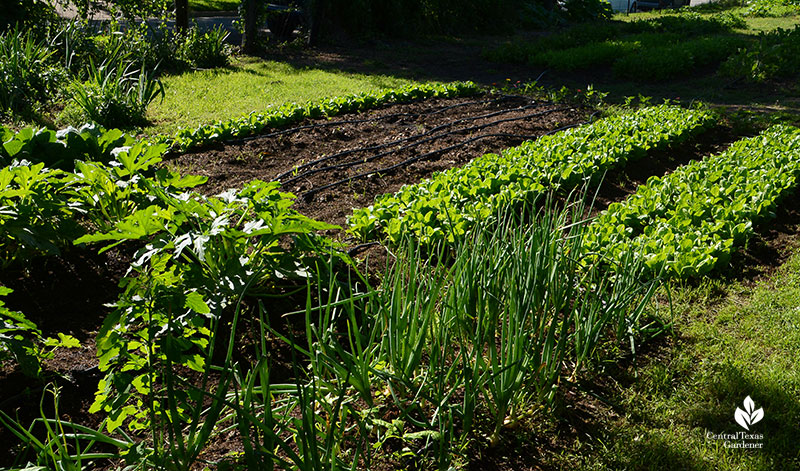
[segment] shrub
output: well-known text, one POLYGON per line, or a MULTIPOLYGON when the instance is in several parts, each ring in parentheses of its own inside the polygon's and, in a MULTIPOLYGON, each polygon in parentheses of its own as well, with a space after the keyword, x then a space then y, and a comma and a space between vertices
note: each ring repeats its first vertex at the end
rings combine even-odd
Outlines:
POLYGON ((678 14, 636 21, 629 24, 628 28, 629 32, 666 32, 690 36, 730 32, 734 29, 741 29, 746 28, 746 24, 740 16, 727 12, 717 14, 710 16, 704 16, 692 11, 682 11, 678 14))
POLYGON ((389 1, 381 0, 330 0, 322 9, 320 16, 323 20, 322 29, 328 33, 344 32, 351 35, 378 34, 398 35, 419 34, 445 34, 474 32, 478 31, 499 34, 519 26, 558 22, 565 18, 571 21, 584 21, 597 18, 610 18, 610 5, 602 0, 569 0, 558 2, 558 8, 553 12, 542 11, 537 2, 529 0, 429 0, 424 1, 406 0, 389 1))
POLYGON ((734 29, 747 27, 742 17, 726 13, 705 17, 692 12, 634 21, 629 23, 615 22, 596 22, 579 24, 561 32, 546 36, 534 42, 526 42, 519 40, 508 42, 492 50, 487 50, 482 53, 487 59, 498 62, 529 63, 536 65, 543 65, 570 70, 581 67, 579 56, 587 61, 585 67, 597 64, 612 62, 615 47, 609 45, 609 41, 615 41, 621 54, 637 48, 622 43, 640 42, 646 47, 662 45, 666 42, 677 42, 690 37, 730 32, 734 29), (571 50, 567 54, 574 57, 555 57, 561 50, 571 50), (603 58, 596 57, 594 53, 600 54, 603 58))
POLYGON ((6 0, 3 4, 3 11, 0 15, 0 32, 6 32, 16 29, 28 31, 33 31, 38 35, 42 35, 49 24, 53 23, 58 19, 54 7, 48 2, 33 0, 6 0))
POLYGON ((52 52, 46 44, 34 38, 30 32, 11 31, 0 35, 0 110, 7 110, 18 111, 29 107, 36 102, 48 101, 57 90, 59 85, 66 80, 66 72, 51 60, 52 52))
POLYGON ((598 19, 605 20, 609 20, 613 15, 613 11, 609 2, 602 0, 565 0, 561 4, 566 16, 567 20, 578 22, 598 19))
POLYGON ((631 53, 641 48, 641 43, 637 41, 604 41, 606 42, 593 43, 569 49, 558 51, 548 51, 531 57, 530 62, 537 65, 542 65, 560 70, 575 70, 610 64, 622 55, 631 53))
POLYGON ((120 51, 130 60, 138 63, 155 64, 159 70, 181 70, 181 62, 177 56, 177 47, 178 41, 173 32, 164 21, 154 31, 145 23, 139 23, 122 31, 115 24, 107 34, 97 37, 99 55, 94 58, 94 63, 101 63, 107 60, 111 60, 118 55, 120 51))
POLYGON ((722 66, 720 71, 723 75, 758 82, 771 79, 786 77, 797 76, 800 65, 800 26, 796 26, 793 30, 778 29, 767 33, 761 33, 758 42, 752 47, 739 49, 737 53, 729 57, 722 66))
POLYGON ((186 34, 182 37, 177 38, 177 54, 179 59, 189 64, 194 67, 203 68, 208 68, 219 67, 227 65, 229 53, 224 43, 229 34, 226 30, 219 26, 209 31, 202 33, 196 26, 189 29, 186 34))
POLYGON ((744 15, 751 17, 783 17, 797 15, 800 11, 800 2, 788 0, 751 0, 748 4, 748 8, 744 11, 744 15))
POLYGON ((637 53, 621 57, 614 63, 613 70, 618 77, 636 80, 661 80, 680 76, 690 71, 703 67, 712 66, 720 63, 744 44, 743 40, 732 37, 711 36, 659 47, 645 48, 637 53))

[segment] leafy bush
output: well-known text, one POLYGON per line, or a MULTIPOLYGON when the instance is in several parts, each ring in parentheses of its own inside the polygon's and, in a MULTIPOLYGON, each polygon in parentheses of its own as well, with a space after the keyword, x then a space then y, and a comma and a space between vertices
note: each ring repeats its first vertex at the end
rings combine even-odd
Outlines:
POLYGON ((0 169, 0 268, 6 268, 36 255, 45 254, 59 254, 62 247, 69 245, 73 239, 83 232, 73 217, 73 209, 67 203, 68 175, 61 171, 46 169, 42 163, 34 165, 24 164, 13 165, 0 169))
POLYGON ((691 10, 678 10, 676 14, 661 16, 644 20, 638 20, 631 23, 626 27, 629 32, 648 32, 671 33, 687 36, 692 36, 713 34, 731 32, 735 29, 742 29, 747 27, 744 19, 737 15, 729 12, 720 13, 709 16, 705 16, 691 10))
POLYGON ((783 17, 797 15, 800 11, 800 3, 795 0, 752 0, 747 3, 747 7, 744 11, 744 15, 751 17, 783 17))
POLYGON ((221 26, 214 28, 207 32, 201 33, 196 26, 189 29, 183 37, 178 37, 177 55, 182 60, 194 67, 203 68, 208 68, 219 67, 227 65, 229 53, 226 48, 224 41, 228 37, 229 33, 221 26))
POLYGON ((138 211, 153 205, 153 192, 164 191, 179 193, 205 182, 208 178, 199 176, 188 176, 182 177, 175 171, 154 168, 159 164, 166 149, 166 145, 151 145, 137 143, 131 146, 116 149, 113 161, 106 164, 99 162, 75 161, 75 172, 71 176, 69 195, 71 207, 80 213, 93 230, 102 231, 111 231, 119 223, 138 211))
POLYGON ((800 26, 796 26, 792 31, 780 28, 766 33, 761 33, 757 43, 749 47, 741 48, 723 64, 720 71, 724 75, 759 82, 766 80, 789 77, 796 77, 800 68, 800 26))
POLYGON ((644 48, 633 54, 624 55, 615 61, 613 69, 616 76, 638 81, 659 80, 682 76, 691 71, 702 67, 713 66, 722 62, 740 47, 746 44, 745 40, 734 37, 715 36, 702 38, 656 47, 644 48))
POLYGON ((59 19, 52 4, 49 2, 34 0, 6 0, 2 5, 3 11, 0 17, 0 33, 16 30, 19 31, 32 31, 39 37, 43 37, 48 26, 59 19))
MULTIPOLYGON (((137 254, 132 267, 135 276, 128 279, 125 291, 97 339, 100 369, 108 374, 99 386, 92 412, 103 410, 109 414, 108 429, 119 427, 127 417, 134 420, 128 425, 133 429, 148 427, 152 417, 148 408, 119 407, 133 396, 151 402, 146 396, 152 387, 171 378, 173 365, 201 371, 211 359, 197 352, 208 352, 217 324, 228 321, 225 315, 240 296, 260 290, 277 291, 274 286, 292 280, 305 284, 318 255, 330 252, 330 241, 316 236, 315 231, 335 227, 306 218, 291 209, 293 196, 279 191, 279 184, 253 181, 239 191, 231 191, 209 198, 196 194, 180 195, 151 184, 152 202, 119 221, 111 230, 82 237, 76 243, 136 241, 147 242, 137 254)), ((157 401, 149 403, 164 421, 167 404, 157 401)), ((177 423, 186 418, 176 415, 171 418, 177 423)))
POLYGON ((90 63, 87 81, 74 81, 68 89, 73 99, 82 109, 87 119, 105 126, 126 128, 147 124, 146 115, 147 106, 158 98, 164 96, 164 87, 160 80, 153 77, 153 73, 146 70, 144 66, 139 67, 132 62, 123 61, 119 62, 104 62, 98 67, 90 63))
POLYGON ((663 16, 630 22, 607 22, 579 24, 564 31, 546 36, 533 42, 527 42, 520 40, 506 43, 494 49, 483 51, 483 56, 492 61, 554 66, 558 68, 555 64, 561 64, 566 71, 578 68, 581 60, 594 64, 612 63, 614 43, 622 55, 637 47, 625 43, 640 42, 648 47, 663 45, 664 41, 673 42, 682 41, 689 37, 730 32, 736 28, 746 27, 743 18, 727 13, 706 17, 690 12, 676 15, 663 16), (594 58, 593 53, 600 54, 604 59, 594 58))
POLYGON ((604 0, 565 0, 560 3, 561 8, 565 13, 566 18, 570 21, 577 22, 583 22, 593 20, 609 20, 613 15, 613 11, 610 3, 604 0))
POLYGON ((0 34, 0 110, 20 111, 31 106, 36 103, 49 101, 57 92, 58 88, 66 79, 66 72, 56 63, 51 58, 53 52, 45 43, 36 39, 31 32, 11 31, 0 34))
POLYGON ((68 67, 74 78, 85 79, 92 64, 115 63, 125 61, 155 65, 160 70, 181 70, 186 64, 178 58, 177 50, 179 42, 172 29, 165 22, 153 27, 144 22, 136 22, 123 27, 114 22, 104 25, 102 30, 98 32, 95 25, 74 21, 65 23, 55 29, 50 40, 62 64, 68 67))
POLYGON ((543 52, 530 57, 530 63, 553 68, 559 70, 565 70, 569 71, 609 65, 622 56, 628 55, 642 48, 642 41, 626 38, 622 40, 612 40, 601 42, 591 43, 573 48, 543 52))
POLYGON ((558 23, 563 17, 573 21, 609 18, 611 10, 607 2, 600 0, 568 0, 556 3, 554 12, 542 11, 538 2, 529 0, 427 0, 422 2, 413 0, 386 1, 382 0, 333 0, 325 3, 320 16, 323 20, 322 29, 333 34, 343 32, 354 36, 376 34, 400 35, 425 34, 445 34, 475 32, 499 34, 523 25, 535 25, 542 21, 558 23))
MULTIPOLYGON (((686 40, 680 33, 654 32, 655 28, 648 28, 650 31, 626 35, 603 41, 595 41, 585 44, 567 48, 538 51, 540 47, 529 47, 509 44, 500 49, 487 53, 491 59, 516 61, 525 60, 530 64, 568 71, 587 68, 612 65, 616 76, 637 80, 657 80, 679 76, 691 70, 720 63, 742 46, 746 44, 745 40, 736 37, 719 35, 686 40)), ((602 31, 601 36, 612 35, 610 31, 602 31)))
MULTIPOLYGON (((75 160, 70 162, 76 170, 72 173, 45 168, 43 163, 32 165, 24 161, 0 169, 0 268, 5 268, 37 255, 58 255, 64 247, 70 247, 75 239, 85 234, 86 230, 110 230, 133 213, 152 205, 152 191, 180 192, 205 182, 205 177, 181 177, 178 173, 163 169, 155 169, 166 149, 165 145, 150 145, 137 143, 131 146, 117 147, 111 151, 113 158, 108 162, 75 160)), ((39 141, 28 141, 27 150, 46 150, 70 141, 75 147, 71 151, 76 151, 82 147, 91 150, 82 157, 91 157, 96 152, 105 157, 104 149, 126 138, 117 131, 112 131, 95 140, 76 132, 70 133, 71 137, 54 143, 47 142, 48 133, 37 134, 39 141)))
POLYGON ((99 46, 99 40, 103 35, 97 33, 93 27, 86 23, 74 20, 62 22, 50 28, 50 33, 48 39, 54 57, 69 73, 73 78, 81 77, 90 61, 101 62, 104 58, 99 46))

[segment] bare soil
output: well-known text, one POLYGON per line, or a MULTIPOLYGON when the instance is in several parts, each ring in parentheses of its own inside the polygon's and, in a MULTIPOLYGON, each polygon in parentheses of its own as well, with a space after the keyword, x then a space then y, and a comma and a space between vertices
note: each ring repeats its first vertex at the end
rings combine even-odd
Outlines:
POLYGON ((294 128, 178 156, 167 161, 167 165, 183 172, 209 176, 209 181, 198 190, 207 194, 215 194, 256 179, 282 182, 282 189, 299 196, 294 208, 309 217, 342 226, 353 209, 371 204, 376 195, 398 191, 401 186, 430 177, 433 173, 462 165, 487 152, 497 152, 561 127, 581 123, 588 115, 588 110, 545 102, 519 96, 483 96, 457 99, 438 99, 389 107, 331 120, 310 120, 294 128))

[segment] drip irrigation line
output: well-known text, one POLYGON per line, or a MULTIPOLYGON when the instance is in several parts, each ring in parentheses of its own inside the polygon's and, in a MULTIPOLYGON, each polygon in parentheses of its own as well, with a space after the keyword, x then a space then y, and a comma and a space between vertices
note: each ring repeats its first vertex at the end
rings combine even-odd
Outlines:
POLYGON ((368 248, 374 246, 379 245, 379 242, 374 241, 372 242, 363 243, 350 248, 347 252, 349 256, 352 256, 359 251, 365 248, 368 248))
POLYGON ((377 174, 390 173, 399 168, 440 153, 450 151, 476 141, 492 137, 496 137, 517 138, 523 140, 527 140, 534 139, 541 136, 533 136, 517 135, 505 133, 493 133, 474 137, 453 145, 416 156, 385 168, 368 171, 316 188, 310 190, 303 193, 301 197, 307 200, 312 195, 321 191, 362 178, 377 174))
MULTIPOLYGON (((569 109, 567 108, 557 108, 522 116, 502 119, 482 124, 435 135, 417 141, 411 144, 392 150, 379 153, 367 158, 342 163, 310 170, 294 176, 292 178, 280 184, 285 185, 290 184, 299 179, 305 178, 314 174, 326 171, 337 170, 352 167, 377 160, 391 154, 407 150, 427 142, 433 141, 448 136, 467 132, 476 131, 508 122, 517 121, 530 118, 539 117, 548 114, 569 109)), ((282 176, 278 176, 273 181, 277 180, 282 176)))
MULTIPOLYGON (((463 122, 494 117, 501 114, 505 114, 516 111, 521 111, 540 105, 530 104, 521 107, 491 112, 476 116, 463 118, 439 125, 423 133, 406 137, 378 145, 345 150, 326 156, 317 159, 298 166, 289 171, 284 172, 276 176, 272 181, 278 181, 288 176, 292 176, 294 178, 282 183, 286 184, 304 175, 317 173, 320 171, 329 169, 328 167, 316 170, 309 173, 297 174, 296 172, 319 164, 328 161, 355 153, 378 150, 396 145, 436 133, 437 132, 463 122)), ((404 147, 393 151, 394 152, 408 148, 404 147)), ((418 141, 417 145, 428 140, 418 141)))
POLYGON ((277 136, 294 133, 310 129, 327 127, 346 124, 359 124, 376 121, 405 117, 436 114, 460 107, 478 104, 490 103, 510 99, 507 95, 502 97, 485 100, 476 100, 452 105, 426 113, 397 113, 383 116, 368 118, 347 120, 343 120, 309 124, 265 134, 260 134, 243 138, 227 140, 223 142, 226 144, 240 144, 259 139, 264 139, 277 136))

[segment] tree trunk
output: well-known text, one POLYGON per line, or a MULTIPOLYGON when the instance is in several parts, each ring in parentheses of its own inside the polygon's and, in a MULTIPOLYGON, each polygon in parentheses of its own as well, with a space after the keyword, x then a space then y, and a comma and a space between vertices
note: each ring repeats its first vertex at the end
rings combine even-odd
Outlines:
POLYGON ((257 8, 256 0, 242 0, 244 3, 243 13, 244 11, 244 30, 242 38, 242 46, 245 53, 251 54, 256 52, 257 26, 257 8))
POLYGON ((176 31, 185 31, 188 27, 188 0, 174 0, 175 10, 175 27, 176 31))
POLYGON ((320 16, 322 9, 322 0, 307 0, 306 5, 306 11, 308 27, 308 45, 313 46, 317 45, 319 40, 319 32, 321 20, 320 16))

